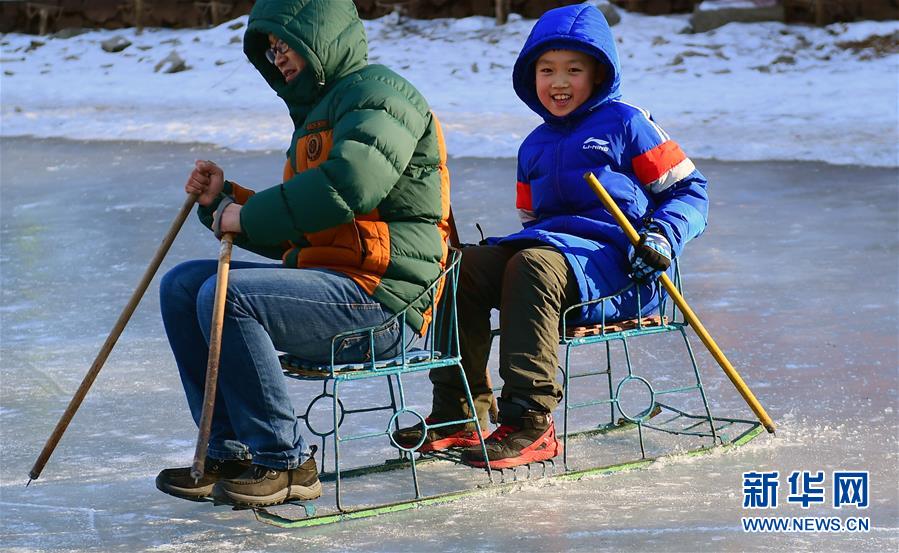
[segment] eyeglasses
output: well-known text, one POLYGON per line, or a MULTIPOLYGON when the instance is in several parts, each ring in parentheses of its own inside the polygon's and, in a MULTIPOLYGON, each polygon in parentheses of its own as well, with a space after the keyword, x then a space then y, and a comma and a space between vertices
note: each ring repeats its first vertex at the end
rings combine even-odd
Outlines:
POLYGON ((279 39, 273 46, 266 50, 265 54, 266 58, 270 63, 275 64, 276 59, 278 54, 285 55, 290 51, 290 47, 286 43, 279 39))

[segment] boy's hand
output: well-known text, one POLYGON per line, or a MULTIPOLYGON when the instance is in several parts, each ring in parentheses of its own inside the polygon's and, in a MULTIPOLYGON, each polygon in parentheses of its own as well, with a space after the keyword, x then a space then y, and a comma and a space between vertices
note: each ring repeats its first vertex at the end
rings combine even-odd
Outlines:
POLYGON ((198 203, 203 206, 207 206, 211 204, 222 190, 224 185, 223 170, 212 161, 204 160, 197 160, 185 186, 185 191, 189 194, 193 193, 198 194, 198 203))
POLYGON ((672 255, 670 244, 663 234, 653 229, 641 233, 639 242, 637 246, 630 245, 628 256, 632 267, 632 278, 642 283, 655 281, 662 273, 670 267, 672 255))

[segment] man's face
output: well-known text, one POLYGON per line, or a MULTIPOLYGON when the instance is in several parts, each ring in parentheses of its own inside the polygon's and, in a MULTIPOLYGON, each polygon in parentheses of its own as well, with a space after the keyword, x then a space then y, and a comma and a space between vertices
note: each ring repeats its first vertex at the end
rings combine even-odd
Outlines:
POLYGON ((289 83, 302 72, 306 65, 305 59, 293 50, 285 43, 275 36, 270 34, 268 37, 271 48, 268 53, 268 58, 282 74, 286 82, 289 83))
POLYGON ((541 55, 535 64, 536 76, 536 92, 541 104, 553 115, 559 117, 567 115, 576 109, 591 96, 596 86, 602 82, 605 76, 605 67, 598 63, 595 58, 585 53, 571 50, 550 50, 541 55))

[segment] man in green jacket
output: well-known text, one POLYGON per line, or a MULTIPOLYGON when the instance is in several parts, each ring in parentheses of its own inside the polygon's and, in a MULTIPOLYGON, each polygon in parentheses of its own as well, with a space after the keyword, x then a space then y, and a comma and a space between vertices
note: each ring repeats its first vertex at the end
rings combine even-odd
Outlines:
MULTIPOLYGON (((258 0, 252 9, 243 46, 248 58, 287 106, 295 126, 281 182, 256 193, 224 178, 222 169, 210 161, 198 161, 184 189, 199 194, 200 219, 217 233, 236 233, 236 245, 282 262, 276 265, 233 261, 228 285, 219 382, 204 478, 194 483, 187 468, 164 469, 155 480, 160 491, 188 499, 215 498, 242 505, 261 506, 321 495, 316 466, 301 435, 276 353, 283 350, 314 362, 330 361, 331 336, 350 329, 381 324, 418 296, 438 276, 447 259, 449 178, 441 129, 423 97, 411 84, 385 67, 367 64, 367 44, 363 27, 351 0, 258 0)), ((206 361, 217 263, 213 260, 196 260, 180 264, 165 275, 160 287, 163 320, 194 420, 198 423, 202 409, 206 361)), ((398 354, 402 329, 395 325, 375 335, 374 353, 367 337, 346 340, 338 346, 338 362, 398 354)), ((432 318, 425 299, 408 311, 406 320, 415 332, 422 333, 432 318)))

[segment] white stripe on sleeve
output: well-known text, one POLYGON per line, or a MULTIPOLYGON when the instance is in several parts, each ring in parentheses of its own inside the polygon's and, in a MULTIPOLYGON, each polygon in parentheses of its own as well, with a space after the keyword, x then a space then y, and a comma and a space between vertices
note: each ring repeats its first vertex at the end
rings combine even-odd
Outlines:
POLYGON ((656 130, 659 135, 660 143, 670 140, 670 135, 666 132, 652 119, 649 111, 641 107, 630 104, 619 100, 620 103, 631 107, 639 111, 645 118, 652 128, 656 130))
POLYGON ((665 173, 658 179, 648 185, 650 189, 653 193, 660 193, 667 189, 686 177, 695 170, 695 166, 689 158, 685 159, 665 173))

